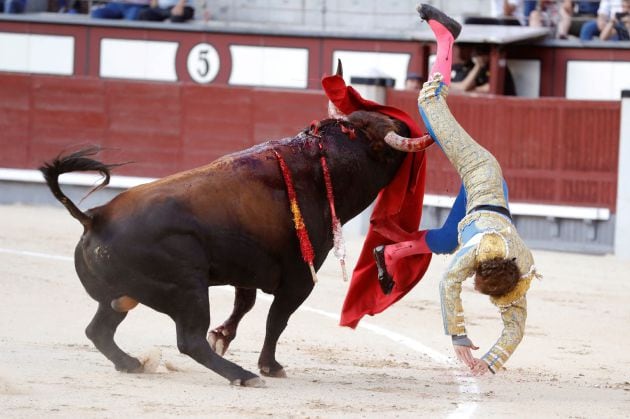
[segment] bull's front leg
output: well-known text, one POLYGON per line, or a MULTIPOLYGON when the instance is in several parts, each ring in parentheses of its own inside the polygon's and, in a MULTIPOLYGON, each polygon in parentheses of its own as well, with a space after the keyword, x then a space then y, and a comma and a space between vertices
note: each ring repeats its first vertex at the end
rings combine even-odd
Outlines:
POLYGON ((277 342, 281 334, 287 326, 289 318, 305 300, 312 290, 314 286, 310 272, 305 268, 300 274, 286 276, 283 284, 274 294, 274 299, 268 314, 266 328, 266 334, 263 346, 258 363, 261 374, 265 376, 276 377, 287 377, 283 366, 276 361, 275 357, 277 342))
POLYGON ((212 350, 206 339, 206 334, 210 321, 207 288, 201 289, 190 289, 171 294, 169 307, 165 311, 174 319, 176 326, 178 348, 180 352, 189 356, 199 363, 203 365, 229 380, 231 384, 252 387, 264 387, 264 382, 260 377, 221 357, 212 350))
POLYGON ((212 349, 218 354, 222 356, 225 354, 232 340, 236 337, 238 325, 245 314, 251 310, 256 300, 256 289, 236 288, 235 291, 234 309, 228 319, 220 326, 213 329, 208 332, 207 339, 212 349))

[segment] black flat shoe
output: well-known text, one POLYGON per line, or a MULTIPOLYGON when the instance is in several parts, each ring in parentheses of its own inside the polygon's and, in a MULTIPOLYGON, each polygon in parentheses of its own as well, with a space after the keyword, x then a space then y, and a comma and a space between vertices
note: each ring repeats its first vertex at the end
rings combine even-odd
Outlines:
POLYGON ((386 266, 384 252, 384 246, 382 245, 374 248, 373 253, 375 259, 378 272, 378 276, 379 284, 384 294, 386 295, 390 294, 395 284, 393 279, 387 271, 386 266))
POLYGON ((454 39, 458 37, 461 31, 461 25, 456 21, 450 17, 440 10, 428 4, 422 4, 417 7, 417 10, 421 18, 426 21, 433 20, 441 24, 452 34, 454 39))

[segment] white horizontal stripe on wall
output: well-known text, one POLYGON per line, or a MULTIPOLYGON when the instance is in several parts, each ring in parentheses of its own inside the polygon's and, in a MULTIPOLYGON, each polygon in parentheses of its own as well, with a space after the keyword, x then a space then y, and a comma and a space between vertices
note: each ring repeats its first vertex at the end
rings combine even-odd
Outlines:
POLYGON ((72 75, 74 71, 74 37, 68 36, 24 34, 0 32, 0 71, 61 75, 72 75))
POLYGON ((159 41, 131 40, 103 38, 100 45, 100 69, 99 73, 101 77, 158 81, 177 81, 176 66, 176 55, 179 44, 175 42, 159 41))
POLYGON ((255 46, 233 45, 230 49, 232 64, 232 70, 229 80, 229 85, 263 86, 272 87, 307 88, 308 66, 308 50, 303 48, 263 47, 255 46))

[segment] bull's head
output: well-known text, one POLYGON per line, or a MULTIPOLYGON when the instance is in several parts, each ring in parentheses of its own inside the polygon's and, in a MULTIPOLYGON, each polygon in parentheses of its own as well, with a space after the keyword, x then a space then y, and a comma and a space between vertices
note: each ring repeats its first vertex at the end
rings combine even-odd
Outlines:
MULTIPOLYGON (((406 152, 416 152, 424 150, 434 142, 430 135, 426 134, 420 137, 410 138, 404 137, 398 134, 394 131, 389 131, 384 137, 385 142, 394 149, 406 152)), ((348 116, 341 112, 335 104, 329 99, 328 110, 328 114, 330 118, 337 119, 348 120, 348 116)), ((343 76, 343 70, 341 60, 338 60, 337 69, 335 75, 342 78, 343 76)))

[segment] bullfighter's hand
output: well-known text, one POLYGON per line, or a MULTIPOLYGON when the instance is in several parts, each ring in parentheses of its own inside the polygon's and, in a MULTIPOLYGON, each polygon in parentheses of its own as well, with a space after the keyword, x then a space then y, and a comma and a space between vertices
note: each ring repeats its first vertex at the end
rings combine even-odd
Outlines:
POLYGON ((483 67, 487 65, 489 61, 489 57, 486 55, 476 55, 471 58, 471 61, 472 59, 474 65, 479 67, 483 67))
POLYGON ((475 364, 472 369, 471 371, 474 376, 480 376, 485 374, 490 371, 487 363, 481 359, 473 358, 473 360, 475 364))
POLYGON ((480 349, 473 344, 470 345, 472 346, 453 345, 454 350, 456 355, 459 360, 472 370, 475 365, 474 358, 472 354, 471 349, 475 350, 480 349))

